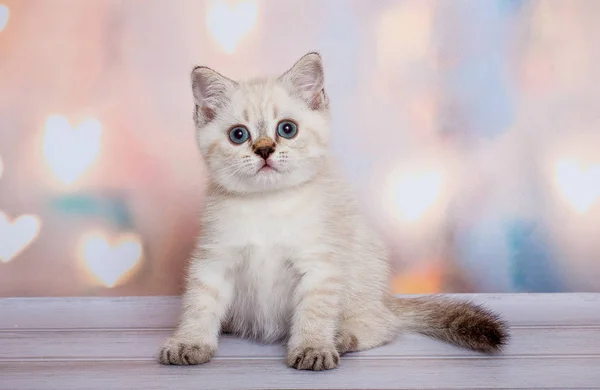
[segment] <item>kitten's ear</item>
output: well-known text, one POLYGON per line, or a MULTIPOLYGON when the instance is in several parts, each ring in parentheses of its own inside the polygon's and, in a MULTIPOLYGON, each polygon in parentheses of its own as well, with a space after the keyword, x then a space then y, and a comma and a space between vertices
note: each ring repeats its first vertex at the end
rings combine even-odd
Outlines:
POLYGON ((216 116, 216 110, 224 105, 229 99, 229 95, 237 85, 236 82, 207 67, 200 66, 194 68, 191 73, 192 88, 194 97, 195 104, 198 108, 197 111, 203 123, 210 122, 216 116))
POLYGON ((292 95, 296 96, 305 101, 312 110, 319 110, 328 107, 328 100, 324 90, 324 71, 321 57, 317 52, 312 52, 305 55, 295 63, 293 67, 277 79, 285 85, 292 95))

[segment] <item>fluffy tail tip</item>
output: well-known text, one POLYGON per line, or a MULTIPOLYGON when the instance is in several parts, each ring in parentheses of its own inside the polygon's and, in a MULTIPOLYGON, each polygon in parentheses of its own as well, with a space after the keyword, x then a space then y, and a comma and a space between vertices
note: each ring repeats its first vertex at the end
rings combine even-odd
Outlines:
POLYGON ((477 351, 485 353, 499 353, 508 344, 510 337, 509 329, 507 323, 497 314, 481 306, 468 302, 462 302, 457 304, 454 311, 447 316, 445 325, 447 328, 449 341, 461 346, 477 351))

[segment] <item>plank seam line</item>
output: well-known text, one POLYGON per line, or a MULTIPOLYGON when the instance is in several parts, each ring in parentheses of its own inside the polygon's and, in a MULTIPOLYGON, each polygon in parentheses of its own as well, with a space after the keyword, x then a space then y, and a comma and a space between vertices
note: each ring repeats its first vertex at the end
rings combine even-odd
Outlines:
MULTIPOLYGON (((19 332, 95 332, 162 332, 173 331, 176 327, 90 327, 80 327, 66 328, 62 327, 52 328, 38 328, 15 327, 11 328, 0 328, 0 333, 19 332)), ((577 324, 553 325, 509 325, 510 329, 521 330, 519 329, 527 330, 529 329, 534 330, 538 329, 543 330, 548 330, 555 329, 559 330, 566 329, 588 329, 592 330, 596 329, 600 329, 600 323, 596 324, 578 325, 577 324)))
MULTIPOLYGON (((575 355, 572 354, 568 355, 525 355, 503 356, 468 356, 464 355, 428 356, 405 356, 391 355, 369 356, 344 356, 341 360, 396 360, 400 361, 409 360, 517 360, 541 359, 550 360, 594 359, 600 359, 600 354, 581 354, 575 355)), ((0 362, 4 363, 35 362, 126 362, 156 362, 156 358, 150 357, 125 358, 119 357, 111 358, 107 357, 101 358, 64 358, 40 357, 38 358, 0 358, 0 362)), ((228 357, 215 357, 211 360, 223 362, 232 361, 284 361, 286 357, 282 356, 270 356, 258 357, 250 356, 228 357)))

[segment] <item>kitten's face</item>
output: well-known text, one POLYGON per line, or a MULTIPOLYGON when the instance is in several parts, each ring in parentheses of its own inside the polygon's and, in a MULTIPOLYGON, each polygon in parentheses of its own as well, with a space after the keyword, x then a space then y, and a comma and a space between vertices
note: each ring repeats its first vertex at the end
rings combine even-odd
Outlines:
POLYGON ((281 77, 236 83, 207 68, 196 68, 192 74, 193 85, 196 107, 197 143, 210 171, 213 181, 229 191, 239 193, 251 193, 277 190, 294 186, 310 180, 317 175, 328 152, 329 130, 328 102, 323 89, 323 76, 321 60, 318 54, 311 53, 305 56, 281 77))

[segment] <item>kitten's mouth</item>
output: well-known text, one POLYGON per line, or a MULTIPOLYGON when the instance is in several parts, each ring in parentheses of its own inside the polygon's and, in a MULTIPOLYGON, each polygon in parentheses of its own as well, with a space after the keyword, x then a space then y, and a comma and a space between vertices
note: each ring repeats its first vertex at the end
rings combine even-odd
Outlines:
POLYGON ((277 169, 272 166, 269 162, 265 162, 261 168, 256 172, 259 173, 263 172, 261 173, 277 172, 277 169))

